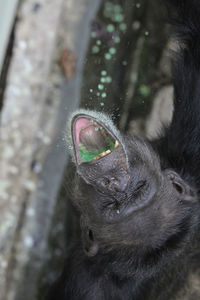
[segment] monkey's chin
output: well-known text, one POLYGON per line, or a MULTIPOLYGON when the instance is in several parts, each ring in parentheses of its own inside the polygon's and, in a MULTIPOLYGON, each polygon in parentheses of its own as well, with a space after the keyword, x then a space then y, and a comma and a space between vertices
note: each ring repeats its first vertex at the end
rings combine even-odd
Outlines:
POLYGON ((99 159, 111 153, 118 147, 120 143, 114 135, 108 128, 104 123, 89 115, 83 114, 79 114, 74 116, 72 123, 71 131, 76 160, 79 166, 82 163, 88 162, 99 159))

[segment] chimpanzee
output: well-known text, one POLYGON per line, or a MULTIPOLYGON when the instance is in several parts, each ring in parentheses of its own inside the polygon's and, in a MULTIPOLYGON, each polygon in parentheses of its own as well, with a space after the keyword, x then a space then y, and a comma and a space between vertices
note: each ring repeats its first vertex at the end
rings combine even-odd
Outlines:
POLYGON ((174 112, 171 124, 162 136, 155 140, 151 141, 134 136, 125 136, 120 133, 109 118, 103 114, 85 110, 74 114, 71 119, 71 143, 73 147, 73 154, 76 170, 74 181, 74 189, 73 202, 80 215, 80 225, 81 231, 80 238, 73 243, 61 276, 49 291, 47 300, 161 300, 170 299, 195 300, 200 299, 200 194, 200 34, 200 0, 162 0, 171 6, 170 14, 176 35, 179 40, 179 49, 173 61, 174 97, 174 112))

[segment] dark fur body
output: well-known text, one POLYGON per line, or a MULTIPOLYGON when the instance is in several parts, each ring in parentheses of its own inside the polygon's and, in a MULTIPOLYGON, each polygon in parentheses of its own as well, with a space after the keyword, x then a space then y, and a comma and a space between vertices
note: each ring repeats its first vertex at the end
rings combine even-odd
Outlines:
MULTIPOLYGON (((126 149, 129 165, 130 182, 125 192, 117 191, 113 197, 113 186, 107 187, 107 192, 100 194, 98 183, 87 184, 82 171, 78 172, 75 179, 75 192, 73 201, 80 214, 81 222, 81 236, 77 237, 72 246, 62 275, 51 289, 47 298, 49 300, 157 300, 173 299, 194 300, 200 299, 200 163, 200 0, 170 0, 172 9, 170 13, 176 33, 181 42, 180 49, 174 62, 174 85, 175 89, 173 121, 164 136, 157 140, 150 142, 134 137, 119 137, 126 149), (113 217, 113 212, 103 213, 99 203, 107 203, 108 198, 116 198, 120 204, 130 199, 125 208, 120 208, 123 214, 118 217, 113 217), (145 200, 145 194, 139 197, 136 193, 136 185, 143 180, 148 183, 146 195, 156 192, 149 202, 145 200), (135 202, 131 202, 133 197, 135 202)), ((91 166, 86 165, 89 173, 91 166)), ((109 169, 108 174, 115 172, 109 169)))

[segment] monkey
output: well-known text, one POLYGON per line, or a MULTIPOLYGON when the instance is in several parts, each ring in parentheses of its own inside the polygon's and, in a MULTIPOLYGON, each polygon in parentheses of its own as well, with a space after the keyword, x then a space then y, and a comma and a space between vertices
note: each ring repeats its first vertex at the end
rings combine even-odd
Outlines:
POLYGON ((91 111, 83 110, 74 113, 70 119, 68 143, 72 145, 72 155, 75 166, 73 203, 78 213, 78 221, 80 225, 80 236, 74 240, 65 263, 62 274, 50 289, 46 299, 53 300, 157 300, 175 299, 194 300, 200 299, 200 222, 200 72, 200 0, 169 0, 165 2, 169 8, 172 27, 179 42, 179 49, 173 59, 174 109, 171 123, 161 136, 153 140, 121 134, 108 116, 104 114, 91 111))

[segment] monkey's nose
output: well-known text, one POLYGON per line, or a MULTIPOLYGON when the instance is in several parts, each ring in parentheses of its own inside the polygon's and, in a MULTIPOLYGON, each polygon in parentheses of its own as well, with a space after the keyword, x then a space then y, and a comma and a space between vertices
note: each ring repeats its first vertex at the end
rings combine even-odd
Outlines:
POLYGON ((115 177, 111 176, 106 176, 98 180, 98 184, 104 189, 111 192, 124 192, 128 184, 130 177, 130 175, 128 174, 124 174, 124 176, 119 176, 115 177))
POLYGON ((118 192, 124 192, 128 184, 129 178, 131 177, 127 176, 123 176, 125 177, 118 178, 113 180, 111 180, 110 185, 110 190, 118 192))

